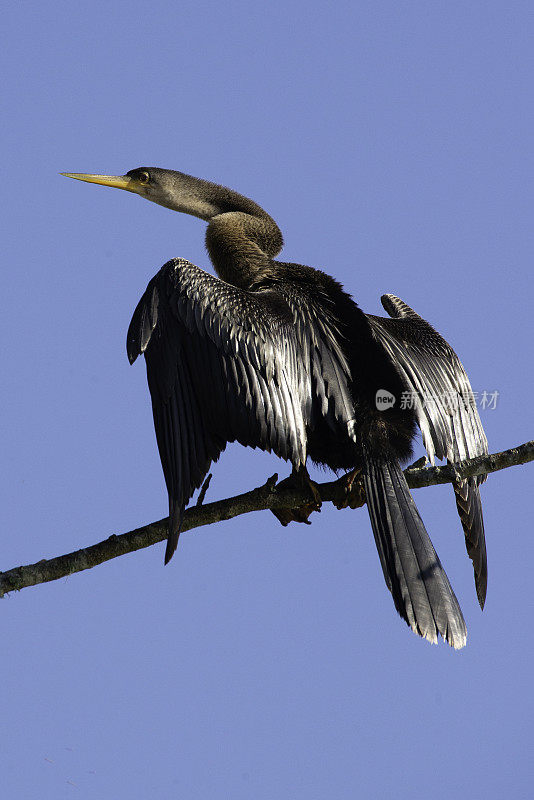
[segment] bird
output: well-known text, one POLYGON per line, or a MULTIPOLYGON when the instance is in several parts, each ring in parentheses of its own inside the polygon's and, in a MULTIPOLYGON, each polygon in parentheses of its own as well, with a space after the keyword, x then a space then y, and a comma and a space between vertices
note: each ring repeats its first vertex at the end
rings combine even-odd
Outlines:
MULTIPOLYGON (((177 171, 153 167, 139 167, 119 176, 61 172, 70 178, 125 190, 170 209, 207 221, 206 246, 216 276, 179 257, 170 260, 153 276, 135 310, 127 333, 127 354, 131 364, 144 353, 157 442, 169 499, 169 514, 165 564, 176 550, 185 507, 229 441, 270 452, 292 464, 292 482, 310 487, 310 507, 277 512, 282 525, 293 519, 304 522, 320 501, 307 472, 307 460, 345 474, 347 496, 359 486, 364 495, 383 573, 397 611, 415 633, 435 644, 440 637, 457 650, 466 644, 467 630, 462 611, 408 488, 402 467, 410 458, 418 427, 431 464, 442 458, 453 464, 488 452, 488 445, 468 378, 456 353, 436 330, 396 295, 386 294, 381 299, 387 318, 365 313, 334 277, 309 266, 275 260, 283 246, 283 236, 275 220, 253 200, 221 185, 177 171)), ((457 478, 453 487, 468 554, 472 561, 478 602, 483 609, 487 590, 487 560, 483 517, 479 487, 486 476, 457 478)))

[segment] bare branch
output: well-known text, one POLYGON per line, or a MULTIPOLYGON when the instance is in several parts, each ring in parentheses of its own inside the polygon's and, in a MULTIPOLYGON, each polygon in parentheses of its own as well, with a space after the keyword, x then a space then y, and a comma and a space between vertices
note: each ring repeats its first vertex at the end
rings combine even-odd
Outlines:
MULTIPOLYGON (((113 535, 99 543, 56 558, 14 568, 0 574, 0 598, 6 593, 34 585, 58 579, 95 566, 113 558, 152 545, 165 539, 167 534, 167 519, 163 519, 120 535, 113 535)), ((305 491, 275 487, 279 476, 273 475, 263 486, 231 498, 207 504, 192 506, 185 512, 182 530, 185 531, 254 511, 298 507, 310 501, 305 491)), ((452 483, 459 479, 493 472, 534 460, 534 441, 530 441, 517 447, 498 453, 475 458, 453 465, 426 468, 417 462, 404 471, 410 488, 419 488, 437 484, 452 483)), ((317 484, 322 501, 340 501, 345 495, 343 479, 317 484)))

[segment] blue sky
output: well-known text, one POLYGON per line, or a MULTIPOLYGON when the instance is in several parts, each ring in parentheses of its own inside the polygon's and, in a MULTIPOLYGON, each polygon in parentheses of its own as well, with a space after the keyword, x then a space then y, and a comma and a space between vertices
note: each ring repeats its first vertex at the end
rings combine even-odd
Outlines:
MULTIPOLYGON (((433 323, 458 351, 476 391, 500 391, 498 408, 481 412, 493 452, 532 438, 533 101, 532 96, 534 14, 527 2, 356 2, 329 4, 289 3, 212 3, 10 4, 3 19, 3 289, 1 297, 2 569, 61 554, 165 516, 166 500, 142 362, 128 367, 124 338, 132 311, 152 274, 173 255, 207 267, 203 223, 110 189, 67 181, 59 171, 121 173, 140 165, 169 167, 222 183, 254 198, 276 218, 286 238, 284 258, 323 268, 340 279, 366 312, 379 313, 379 295, 393 291, 433 323)), ((531 516, 532 465, 492 475, 483 489, 489 564, 487 609, 480 613, 450 486, 415 491, 415 499, 461 603, 469 630, 468 646, 460 653, 420 641, 397 616, 383 580, 366 512, 325 510, 308 526, 281 528, 268 511, 188 533, 166 569, 162 544, 60 581, 11 595, 0 603, 3 656, 0 668, 1 772, 5 796, 36 798, 307 798, 527 798, 532 790, 532 620, 531 571, 534 555, 531 516)), ((215 467, 209 500, 251 488, 290 467, 265 454, 231 446, 215 467)))

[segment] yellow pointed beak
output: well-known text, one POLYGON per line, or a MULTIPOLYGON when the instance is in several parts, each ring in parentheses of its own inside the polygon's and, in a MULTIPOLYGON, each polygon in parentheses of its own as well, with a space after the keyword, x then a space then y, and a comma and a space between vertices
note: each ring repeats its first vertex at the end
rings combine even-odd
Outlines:
POLYGON ((129 176, 114 176, 90 174, 72 173, 60 173, 61 175, 86 182, 93 183, 138 193, 140 185, 129 176))

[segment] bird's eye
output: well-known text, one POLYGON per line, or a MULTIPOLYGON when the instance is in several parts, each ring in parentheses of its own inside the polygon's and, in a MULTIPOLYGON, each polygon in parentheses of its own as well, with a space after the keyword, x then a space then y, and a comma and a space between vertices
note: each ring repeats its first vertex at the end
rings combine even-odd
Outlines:
POLYGON ((149 173, 145 171, 143 171, 139 173, 138 178, 139 182, 143 184, 145 184, 149 182, 150 178, 149 173))

